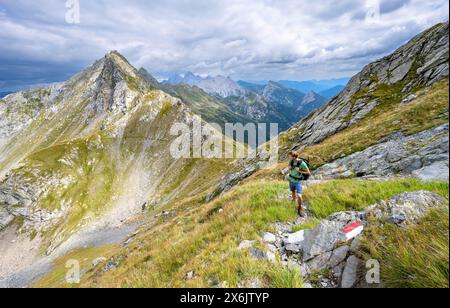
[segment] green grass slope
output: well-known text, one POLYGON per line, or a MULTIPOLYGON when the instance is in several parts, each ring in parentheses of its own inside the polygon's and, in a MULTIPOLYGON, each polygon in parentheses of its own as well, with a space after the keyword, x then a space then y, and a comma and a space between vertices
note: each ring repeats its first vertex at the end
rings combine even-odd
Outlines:
MULTIPOLYGON (((272 180, 259 180, 245 183, 207 205, 202 204, 202 198, 191 198, 179 203, 174 207, 171 215, 163 217, 143 227, 132 241, 126 247, 117 247, 110 254, 100 251, 95 257, 103 256, 120 261, 117 268, 107 272, 102 271, 104 263, 94 268, 88 264, 85 268, 87 271, 78 287, 210 287, 218 285, 231 287, 244 286, 248 283, 257 281, 260 287, 302 287, 302 280, 298 270, 288 270, 281 265, 255 259, 245 250, 239 250, 238 245, 244 240, 256 240, 254 248, 266 249, 260 236, 266 231, 274 231, 273 223, 294 221, 296 217, 295 207, 289 199, 287 182, 272 180), (187 278, 189 273, 194 273, 192 277, 187 278)), ((305 199, 310 205, 313 215, 303 226, 296 227, 293 231, 314 227, 315 223, 328 214, 343 210, 362 209, 369 205, 391 197, 401 192, 426 189, 440 194, 448 199, 448 183, 423 183, 415 180, 399 179, 379 182, 375 181, 341 180, 327 182, 305 189, 305 199), (336 190, 336 194, 330 194, 330 190, 336 190)), ((38 286, 51 286, 48 282, 57 280, 62 273, 59 265, 55 271, 40 282, 38 286)), ((432 261, 434 257, 422 251, 424 260, 432 261)), ((73 287, 62 283, 57 286, 73 287)))

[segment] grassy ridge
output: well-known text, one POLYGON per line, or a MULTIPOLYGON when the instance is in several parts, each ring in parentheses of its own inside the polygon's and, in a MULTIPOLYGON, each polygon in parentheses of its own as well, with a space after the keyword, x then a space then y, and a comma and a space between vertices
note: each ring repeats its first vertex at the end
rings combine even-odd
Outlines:
POLYGON ((289 201, 278 197, 285 189, 284 183, 261 183, 237 188, 234 192, 207 205, 199 207, 201 200, 192 200, 176 209, 177 214, 168 220, 149 227, 123 254, 126 258, 123 266, 101 277, 95 271, 90 278, 100 285, 128 287, 182 287, 205 287, 226 282, 228 287, 236 287, 240 282, 258 279, 265 285, 276 287, 301 287, 301 279, 298 272, 287 271, 271 263, 257 261, 246 251, 241 251, 236 248, 242 240, 257 238, 263 230, 267 230, 272 222, 294 219, 296 214, 289 201), (185 280, 186 274, 192 271, 196 274, 193 280, 185 280))

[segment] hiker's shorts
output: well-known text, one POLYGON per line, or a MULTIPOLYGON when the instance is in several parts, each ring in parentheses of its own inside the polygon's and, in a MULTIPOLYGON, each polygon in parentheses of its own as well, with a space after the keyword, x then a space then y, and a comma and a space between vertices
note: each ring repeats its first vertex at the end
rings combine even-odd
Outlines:
POLYGON ((303 191, 302 183, 300 182, 298 182, 290 181, 290 189, 292 193, 296 192, 301 195, 303 191))

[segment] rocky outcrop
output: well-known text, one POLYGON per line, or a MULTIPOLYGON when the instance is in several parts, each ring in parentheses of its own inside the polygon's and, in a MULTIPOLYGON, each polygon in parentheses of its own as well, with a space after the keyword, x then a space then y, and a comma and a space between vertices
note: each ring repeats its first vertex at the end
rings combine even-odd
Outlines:
POLYGON ((389 200, 379 202, 360 212, 342 212, 331 215, 327 219, 320 222, 318 226, 310 230, 304 230, 293 233, 278 233, 275 239, 266 233, 263 237, 270 251, 276 251, 280 254, 283 264, 288 267, 298 267, 306 280, 312 275, 327 270, 330 274, 321 281, 319 287, 333 287, 352 288, 358 286, 364 276, 364 264, 359 255, 360 238, 365 226, 370 223, 388 224, 394 224, 400 227, 405 227, 416 222, 432 209, 444 206, 449 203, 444 198, 434 193, 426 191, 417 191, 396 196, 389 200))
POLYGON ((256 172, 260 168, 255 164, 251 164, 245 168, 240 171, 227 175, 221 179, 214 191, 208 194, 205 200, 208 203, 216 197, 225 192, 229 191, 232 187, 236 185, 256 172))
POLYGON ((342 92, 323 108, 317 111, 288 131, 289 141, 294 148, 299 148, 318 143, 330 136, 356 123, 367 116, 380 102, 371 96, 381 86, 397 86, 400 95, 406 98, 411 95, 414 88, 429 86, 449 76, 449 26, 448 22, 434 27, 417 36, 408 43, 389 56, 368 65, 358 74, 353 78, 342 92))
POLYGON ((356 153, 321 167, 314 172, 315 177, 320 178, 338 178, 370 176, 385 176, 394 174, 403 175, 412 175, 422 180, 439 180, 448 181, 449 177, 449 125, 448 124, 422 132, 418 134, 410 136, 404 136, 401 134, 396 134, 390 137, 388 141, 375 146, 370 147, 361 152, 356 153))
POLYGON ((328 221, 323 221, 315 228, 307 232, 306 233, 304 242, 302 246, 303 257, 303 261, 309 261, 325 253, 330 252, 336 247, 337 243, 343 240, 343 236, 341 230, 345 226, 342 222, 328 221))
POLYGON ((446 204, 446 200, 437 194, 424 191, 417 191, 419 192, 406 193, 396 196, 390 200, 386 201, 381 201, 380 203, 367 208, 365 212, 369 215, 376 218, 377 220, 402 226, 414 223, 424 216, 430 209, 436 208, 446 204))
POLYGON ((37 89, 26 92, 20 92, 12 94, 0 100, 0 154, 2 151, 2 146, 7 144, 14 135, 21 130, 29 125, 37 117, 38 117, 42 110, 51 106, 55 103, 55 98, 60 94, 61 84, 56 84, 45 89, 37 89))

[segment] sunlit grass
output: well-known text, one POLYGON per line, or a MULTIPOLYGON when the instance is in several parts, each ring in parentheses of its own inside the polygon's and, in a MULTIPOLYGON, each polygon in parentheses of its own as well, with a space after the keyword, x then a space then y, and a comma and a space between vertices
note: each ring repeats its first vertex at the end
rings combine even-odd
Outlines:
MULTIPOLYGON (((160 219, 144 227, 134 241, 116 253, 116 257, 123 260, 118 268, 106 273, 99 269, 87 272, 80 286, 89 287, 208 287, 219 286, 234 287, 251 285, 256 281, 260 287, 301 287, 302 280, 298 271, 285 269, 283 265, 255 259, 246 249, 240 251, 237 246, 244 240, 255 240, 254 248, 267 250, 260 236, 267 231, 275 232, 272 225, 276 222, 291 222, 297 219, 295 207, 289 197, 288 183, 283 181, 260 180, 242 184, 209 204, 202 204, 202 198, 191 198, 175 205, 169 217, 160 219)), ((321 219, 335 212, 344 210, 361 209, 406 191, 429 190, 448 198, 448 183, 425 183, 412 179, 396 179, 387 181, 336 180, 310 186, 305 189, 305 198, 313 214, 304 224, 294 227, 291 231, 314 228, 321 219)))
POLYGON ((377 259, 381 264, 381 272, 382 280, 386 287, 397 288, 449 288, 449 214, 448 207, 429 211, 428 215, 422 219, 419 223, 406 229, 400 228, 394 225, 387 225, 380 227, 374 224, 366 230, 363 242, 366 259, 377 259))
POLYGON ((382 200, 386 200, 404 192, 411 192, 421 190, 426 190, 438 193, 448 199, 448 191, 449 187, 448 183, 434 182, 424 182, 414 179, 391 179, 393 180, 379 181, 345 180, 336 180, 325 182, 323 184, 313 186, 306 190, 304 194, 305 199, 314 215, 319 218, 325 218, 331 214, 342 211, 361 210, 382 200))
POLYGON ((75 250, 60 258, 56 259, 52 266, 54 267, 51 273, 38 282, 32 287, 37 288, 58 288, 63 287, 68 288, 73 287, 77 287, 77 285, 67 283, 66 279, 66 275, 71 267, 66 267, 68 261, 75 261, 79 263, 81 272, 80 274, 92 267, 92 262, 96 259, 101 257, 106 258, 110 257, 115 252, 118 250, 118 246, 112 245, 105 245, 107 246, 93 247, 75 250))

